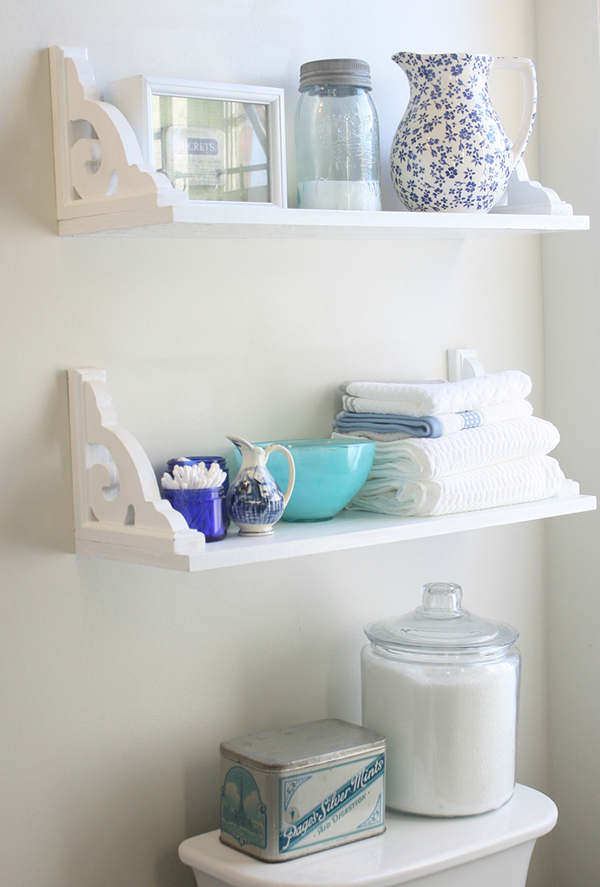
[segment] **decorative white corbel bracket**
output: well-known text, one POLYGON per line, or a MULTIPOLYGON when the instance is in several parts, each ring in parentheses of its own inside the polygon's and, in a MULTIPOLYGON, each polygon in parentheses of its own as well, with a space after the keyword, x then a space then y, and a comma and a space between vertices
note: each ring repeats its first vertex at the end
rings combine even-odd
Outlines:
POLYGON ((116 107, 100 100, 92 69, 87 58, 87 50, 54 46, 49 49, 57 212, 60 234, 72 234, 168 222, 173 220, 173 205, 188 201, 188 194, 173 188, 167 178, 144 163, 138 141, 128 121, 116 107))
POLYGON ((449 349, 447 353, 448 381, 452 382, 484 375, 485 371, 483 365, 477 358, 477 353, 475 349, 461 348, 463 349, 449 349))
POLYGON ((154 470, 144 450, 132 434, 119 426, 103 369, 73 369, 68 371, 69 402, 76 551, 81 554, 189 570, 189 556, 204 550, 205 535, 189 528, 183 516, 161 498, 154 470))
POLYGON ((497 205, 492 208, 491 213, 548 215, 555 216, 573 216, 573 211, 572 205, 562 201, 555 191, 529 179, 529 175, 524 161, 521 159, 511 175, 506 192, 497 205))

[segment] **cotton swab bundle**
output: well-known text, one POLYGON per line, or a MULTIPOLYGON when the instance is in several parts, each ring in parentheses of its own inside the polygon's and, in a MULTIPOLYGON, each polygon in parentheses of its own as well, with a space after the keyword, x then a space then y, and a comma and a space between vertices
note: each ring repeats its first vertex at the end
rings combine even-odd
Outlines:
POLYGON ((175 465, 173 469, 173 476, 166 472, 161 479, 163 489, 191 489, 189 490, 216 488, 221 487, 226 478, 226 474, 215 461, 211 464, 208 470, 204 462, 187 465, 175 465))

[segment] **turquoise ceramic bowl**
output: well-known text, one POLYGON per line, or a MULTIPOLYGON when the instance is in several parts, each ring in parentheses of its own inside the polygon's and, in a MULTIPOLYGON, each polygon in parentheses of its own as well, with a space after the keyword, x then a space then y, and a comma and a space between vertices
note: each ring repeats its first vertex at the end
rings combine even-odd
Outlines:
MULTIPOLYGON (((348 438, 266 441, 253 444, 263 448, 272 443, 279 443, 290 451, 294 460, 296 475, 294 489, 282 517, 282 521, 318 521, 329 520, 345 507, 365 482, 371 468, 375 453, 375 442, 349 437, 348 438)), ((285 455, 274 451, 268 458, 267 467, 281 489, 286 490, 289 477, 289 469, 285 455)))

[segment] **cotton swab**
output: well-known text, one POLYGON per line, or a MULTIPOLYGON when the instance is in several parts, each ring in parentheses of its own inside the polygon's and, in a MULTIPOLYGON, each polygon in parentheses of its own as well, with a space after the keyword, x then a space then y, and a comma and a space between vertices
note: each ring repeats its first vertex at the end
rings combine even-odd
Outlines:
POLYGON ((218 463, 212 462, 208 471, 204 462, 190 465, 175 465, 173 469, 173 476, 166 472, 161 479, 163 489, 191 489, 189 490, 216 488, 221 487, 226 478, 226 473, 219 467, 218 463))

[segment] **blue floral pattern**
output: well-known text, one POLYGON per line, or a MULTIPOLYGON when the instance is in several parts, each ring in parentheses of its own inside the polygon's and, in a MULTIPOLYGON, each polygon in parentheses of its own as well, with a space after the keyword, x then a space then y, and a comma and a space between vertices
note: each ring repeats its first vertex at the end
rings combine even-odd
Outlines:
POLYGON ((260 466, 253 466, 239 471, 228 492, 226 500, 228 513, 232 520, 239 525, 248 525, 269 526, 275 523, 280 519, 285 507, 284 497, 273 477, 260 466))
POLYGON ((491 55, 455 54, 423 55, 401 51, 392 57, 406 73, 411 89, 410 102, 394 137, 390 159, 392 181, 401 200, 410 211, 486 212, 494 206, 505 192, 513 166, 511 146, 488 96, 487 78, 493 59, 491 55))

